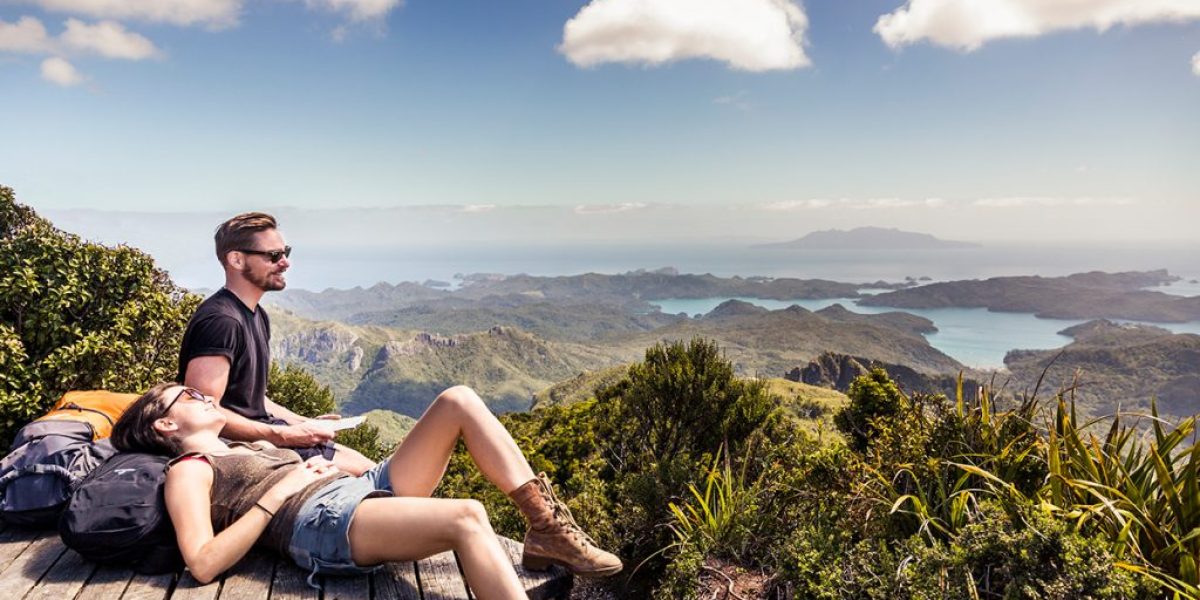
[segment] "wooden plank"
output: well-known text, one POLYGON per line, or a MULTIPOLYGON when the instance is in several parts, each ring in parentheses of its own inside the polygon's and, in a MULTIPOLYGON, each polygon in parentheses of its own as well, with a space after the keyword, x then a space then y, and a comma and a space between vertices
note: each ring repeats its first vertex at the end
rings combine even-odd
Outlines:
POLYGON ((0 573, 37 538, 43 536, 44 532, 34 530, 11 527, 7 527, 0 535, 0 573))
POLYGON ((319 600, 319 591, 308 585, 306 580, 307 574, 288 559, 280 559, 275 570, 270 600, 319 600))
POLYGON ((421 600, 419 584, 417 578, 414 563, 410 562, 386 564, 382 569, 373 575, 374 581, 374 600, 421 600))
POLYGON ((64 598, 74 598, 81 590, 88 579, 96 569, 96 564, 85 560, 76 552, 68 549, 30 592, 24 597, 31 600, 43 599, 48 600, 60 600, 64 598))
POLYGON ((223 600, 266 600, 270 594, 271 587, 277 556, 262 550, 255 550, 239 561, 227 574, 221 587, 219 598, 223 600))
POLYGON ((16 557, 0 575, 0 598, 9 599, 22 597, 33 588, 36 584, 66 550, 55 532, 42 532, 20 555, 16 557))
POLYGON ((419 561, 416 569, 425 600, 469 600, 467 589, 458 567, 457 562, 452 552, 447 551, 419 561))
POLYGON ((121 598, 125 600, 163 600, 169 596, 178 573, 169 573, 158 575, 134 575, 121 598))
POLYGON ((525 589, 530 600, 554 600, 568 598, 574 583, 571 573, 557 564, 544 571, 536 571, 528 570, 521 565, 521 557, 523 549, 523 544, 502 536, 498 536, 500 542, 514 564, 514 568, 525 589))
POLYGON ((323 577, 324 583, 323 588, 324 600, 365 600, 370 598, 370 583, 369 578, 366 574, 353 576, 329 576, 323 577))
POLYGON ((133 572, 128 568, 100 565, 80 592, 78 598, 95 598, 102 599, 119 598, 123 595, 133 576, 133 572))
POLYGON ((221 579, 202 585, 185 570, 179 577, 178 581, 170 597, 173 600, 216 600, 220 590, 221 584, 221 579))

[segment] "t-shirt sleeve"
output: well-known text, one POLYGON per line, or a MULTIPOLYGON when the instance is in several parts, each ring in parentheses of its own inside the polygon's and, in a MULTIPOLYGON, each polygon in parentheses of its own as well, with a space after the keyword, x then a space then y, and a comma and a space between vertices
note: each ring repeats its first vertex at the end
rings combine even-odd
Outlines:
POLYGON ((216 315, 198 322, 193 329, 188 345, 184 350, 186 360, 203 356, 224 356, 232 362, 243 342, 239 323, 234 319, 224 316, 216 315))

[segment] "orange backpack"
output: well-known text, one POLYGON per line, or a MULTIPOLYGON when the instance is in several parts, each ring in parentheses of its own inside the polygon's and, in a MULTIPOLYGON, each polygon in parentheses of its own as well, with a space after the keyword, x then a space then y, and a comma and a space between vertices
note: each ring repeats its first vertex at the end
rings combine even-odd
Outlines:
POLYGON ((116 420, 139 398, 139 394, 118 393, 101 390, 92 390, 88 391, 71 391, 66 393, 51 409, 47 414, 34 421, 68 420, 87 423, 92 427, 94 441, 109 437, 116 420))

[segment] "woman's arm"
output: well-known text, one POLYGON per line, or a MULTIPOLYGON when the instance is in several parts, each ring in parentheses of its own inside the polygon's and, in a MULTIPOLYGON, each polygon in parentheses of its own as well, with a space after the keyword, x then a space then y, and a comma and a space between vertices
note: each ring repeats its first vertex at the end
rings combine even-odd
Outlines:
MULTIPOLYGON (((211 492, 213 480, 213 469, 205 460, 185 460, 172 466, 167 475, 164 495, 182 556, 193 577, 202 584, 209 583, 235 564, 249 551, 270 522, 271 516, 261 509, 254 508, 219 533, 214 535, 211 518, 211 492)), ((257 501, 274 514, 290 496, 309 484, 326 475, 335 467, 320 457, 316 457, 290 472, 257 501)))

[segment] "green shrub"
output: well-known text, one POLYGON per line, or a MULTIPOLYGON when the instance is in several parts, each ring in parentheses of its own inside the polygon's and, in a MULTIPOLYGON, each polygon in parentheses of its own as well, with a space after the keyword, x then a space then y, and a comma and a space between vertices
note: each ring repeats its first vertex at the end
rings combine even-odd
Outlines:
POLYGON ((885 600, 963 598, 981 598, 1069 600, 1078 598, 1124 600, 1156 598, 1157 590, 1151 581, 1115 567, 1117 560, 1102 539, 1073 533, 1069 524, 1027 504, 1014 515, 993 500, 982 503, 977 521, 964 526, 954 540, 929 543, 919 535, 893 542, 876 537, 855 541, 844 531, 807 527, 799 528, 783 550, 778 588, 797 598, 832 600, 867 598, 885 600))
POLYGON ((123 392, 141 392, 158 382, 175 379, 178 350, 187 321, 200 299, 173 284, 165 272, 156 267, 151 257, 129 246, 106 247, 58 230, 27 207, 17 204, 12 189, 0 185, 0 442, 6 445, 17 428, 44 411, 66 391, 74 389, 106 389, 123 392))
POLYGON ((689 600, 698 598, 698 588, 701 570, 705 562, 707 549, 699 539, 695 542, 686 543, 679 546, 666 566, 660 582, 653 593, 654 600, 689 600))
POLYGON ((742 456, 744 441, 765 422, 777 403, 762 381, 735 378, 731 362, 722 357, 717 343, 699 338, 686 342, 661 343, 646 350, 644 362, 633 364, 624 380, 596 391, 600 422, 599 451, 611 467, 612 478, 609 493, 614 508, 613 523, 627 555, 640 558, 651 554, 671 542, 669 530, 662 526, 670 520, 669 502, 682 497, 696 476, 725 443, 735 456, 742 456))
POLYGON ((917 547, 902 572, 902 589, 912 598, 1002 598, 1008 600, 1071 600, 1080 598, 1121 600, 1156 597, 1151 583, 1114 566, 1115 559, 1102 539, 1074 534, 1068 524, 1026 504, 1014 515, 993 500, 983 504, 977 521, 964 527, 952 543, 917 547))
POLYGON ((846 437, 851 448, 861 452, 866 450, 870 442, 879 434, 877 421, 894 418, 910 405, 908 400, 896 385, 889 379, 885 370, 877 367, 853 381, 847 393, 850 403, 835 416, 835 424, 846 437))

